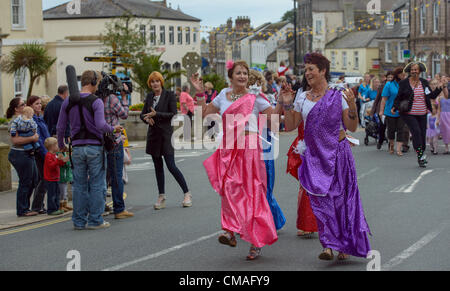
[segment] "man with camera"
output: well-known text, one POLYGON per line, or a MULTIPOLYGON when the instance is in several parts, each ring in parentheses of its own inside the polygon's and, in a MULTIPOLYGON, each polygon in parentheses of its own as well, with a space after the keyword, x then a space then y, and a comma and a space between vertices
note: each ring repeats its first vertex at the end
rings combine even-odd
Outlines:
POLYGON ((104 105, 101 99, 94 95, 101 80, 101 75, 94 71, 85 71, 81 77, 81 84, 82 88, 79 96, 71 96, 64 101, 62 105, 57 127, 58 144, 61 150, 67 151, 64 141, 64 133, 68 119, 71 127, 71 137, 73 149, 72 160, 74 168, 73 173, 74 182, 73 187, 73 214, 72 218, 75 230, 82 230, 86 228, 91 229, 95 229, 108 228, 110 224, 104 221, 102 216, 105 205, 104 186, 105 168, 104 161, 103 137, 104 133, 120 132, 124 129, 119 125, 114 127, 106 123, 104 113, 104 105))
MULTIPOLYGON (((124 154, 124 150, 122 136, 122 132, 116 132, 114 135, 114 148, 107 152, 107 173, 108 181, 111 186, 112 190, 113 207, 114 211, 115 219, 126 219, 134 216, 134 214, 125 210, 125 203, 123 198, 124 188, 123 176, 124 154)), ((127 95, 129 92, 129 88, 125 83, 121 84, 120 80, 113 78, 114 76, 105 75, 100 85, 98 95, 102 97, 105 108, 105 118, 108 125, 115 126, 119 126, 120 124, 119 120, 122 119, 124 120, 128 118, 129 107, 127 95), (120 100, 115 93, 120 92, 121 96, 120 100)))

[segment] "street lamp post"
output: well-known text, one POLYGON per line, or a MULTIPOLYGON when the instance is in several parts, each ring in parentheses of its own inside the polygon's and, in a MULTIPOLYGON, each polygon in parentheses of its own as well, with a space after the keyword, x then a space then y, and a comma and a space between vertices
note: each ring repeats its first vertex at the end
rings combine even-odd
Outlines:
POLYGON ((297 0, 293 0, 294 4, 294 75, 298 75, 298 62, 297 64, 298 58, 298 52, 297 33, 297 0))

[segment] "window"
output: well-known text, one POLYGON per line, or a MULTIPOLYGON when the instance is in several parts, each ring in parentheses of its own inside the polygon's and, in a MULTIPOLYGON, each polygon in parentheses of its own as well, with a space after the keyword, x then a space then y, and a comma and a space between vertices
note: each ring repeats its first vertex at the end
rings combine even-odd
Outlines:
POLYGON ((347 52, 343 52, 342 55, 342 59, 343 65, 342 63, 342 68, 345 68, 343 69, 347 68, 347 60, 348 62, 347 57, 347 52))
POLYGON ((190 27, 187 27, 186 30, 186 44, 189 45, 191 41, 190 42, 191 35, 191 31, 190 27))
POLYGON ((433 5, 433 23, 434 33, 438 33, 439 31, 439 5, 436 1, 433 5))
POLYGON ((387 63, 391 63, 392 61, 392 44, 390 42, 386 42, 385 45, 385 62, 387 63))
POLYGON ((182 27, 177 27, 178 37, 178 44, 182 44, 183 42, 183 38, 182 27))
POLYGON ((23 98, 24 96, 23 94, 25 90, 24 85, 25 82, 24 73, 22 70, 18 70, 20 71, 15 72, 14 77, 14 98, 19 97, 23 98))
POLYGON ((336 53, 337 52, 333 51, 331 53, 331 65, 334 69, 336 66, 336 53))
POLYGON ((402 10, 401 13, 401 21, 402 25, 409 25, 409 14, 408 10, 402 10))
POLYGON ((407 48, 406 47, 406 42, 402 42, 398 43, 398 62, 401 63, 405 62, 404 56, 404 52, 407 48))
POLYGON ((150 26, 150 44, 152 45, 156 45, 156 26, 152 26, 154 25, 150 26))
POLYGON ((197 36, 198 32, 198 29, 196 28, 194 28, 193 33, 193 42, 196 43, 197 43, 198 35, 197 36))
POLYGON ((422 4, 420 8, 420 30, 421 34, 425 34, 426 30, 426 8, 425 4, 422 4))
POLYGON ((146 41, 146 26, 144 25, 140 25, 140 29, 139 29, 141 36, 141 37, 144 41, 145 43, 146 41))
POLYGON ((175 44, 174 39, 174 26, 170 26, 169 29, 169 43, 170 45, 174 45, 175 44))
POLYGON ((356 51, 354 53, 354 69, 358 70, 359 68, 359 53, 360 52, 356 51))
POLYGON ((433 76, 441 72, 441 60, 440 55, 436 54, 435 54, 432 59, 432 76, 433 76))
POLYGON ((388 27, 392 27, 394 24, 394 14, 391 10, 391 12, 388 12, 387 15, 386 19, 386 23, 388 27))
POLYGON ((25 13, 24 0, 11 0, 12 18, 12 29, 24 29, 25 27, 25 16, 24 18, 25 13))
MULTIPOLYGON (((178 62, 176 62, 173 66, 173 72, 177 72, 181 71, 181 64, 178 62)), ((177 87, 181 87, 182 85, 181 80, 181 76, 177 76, 175 79, 175 86, 177 87)))
POLYGON ((322 21, 320 20, 316 20, 316 29, 315 31, 317 35, 321 35, 322 33, 322 21))
POLYGON ((166 37, 165 26, 160 26, 160 45, 165 45, 166 39, 165 41, 166 37))

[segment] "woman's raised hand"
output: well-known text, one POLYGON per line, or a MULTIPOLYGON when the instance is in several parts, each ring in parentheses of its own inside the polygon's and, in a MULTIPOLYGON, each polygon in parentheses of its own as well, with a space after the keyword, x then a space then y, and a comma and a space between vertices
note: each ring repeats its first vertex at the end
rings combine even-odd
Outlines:
POLYGON ((193 75, 192 75, 190 79, 192 85, 198 93, 202 93, 206 91, 205 90, 204 86, 203 81, 199 79, 199 74, 197 73, 193 75))
POLYGON ((292 89, 291 85, 286 82, 283 82, 280 92, 279 100, 283 103, 286 104, 292 104, 294 100, 295 96, 295 92, 292 89))

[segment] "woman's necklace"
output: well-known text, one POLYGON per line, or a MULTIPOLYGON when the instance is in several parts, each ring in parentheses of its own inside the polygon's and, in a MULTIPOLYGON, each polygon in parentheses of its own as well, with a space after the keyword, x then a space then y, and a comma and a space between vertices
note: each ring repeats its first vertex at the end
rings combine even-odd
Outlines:
POLYGON ((325 92, 321 94, 315 94, 311 89, 310 94, 312 98, 312 100, 310 101, 315 102, 315 100, 323 96, 323 94, 324 96, 327 90, 325 90, 325 92))
POLYGON ((237 100, 243 96, 245 95, 243 94, 236 94, 232 92, 230 97, 233 102, 237 101, 237 100))

